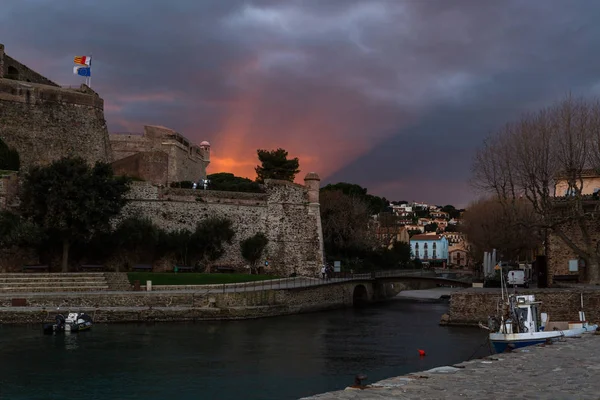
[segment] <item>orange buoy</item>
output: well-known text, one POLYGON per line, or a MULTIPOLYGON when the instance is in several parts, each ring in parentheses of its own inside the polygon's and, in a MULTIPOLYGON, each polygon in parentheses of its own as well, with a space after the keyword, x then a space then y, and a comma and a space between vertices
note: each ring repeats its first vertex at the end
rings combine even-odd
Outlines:
POLYGON ((426 354, 424 350, 418 349, 419 355, 421 356, 425 356, 426 354))

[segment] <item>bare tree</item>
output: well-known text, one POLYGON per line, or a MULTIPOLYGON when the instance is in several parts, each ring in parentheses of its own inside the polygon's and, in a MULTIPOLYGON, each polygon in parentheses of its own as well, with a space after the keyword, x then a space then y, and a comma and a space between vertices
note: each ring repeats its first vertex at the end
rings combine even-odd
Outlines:
POLYGON ((481 260, 484 252, 496 249, 503 260, 518 260, 522 257, 527 258, 530 252, 542 245, 542 237, 538 229, 538 218, 529 202, 523 199, 515 202, 515 206, 508 213, 501 200, 495 197, 491 197, 476 201, 469 205, 463 216, 460 230, 467 235, 468 240, 471 245, 470 252, 473 259, 481 260))
POLYGON ((376 238, 371 228, 372 222, 368 205, 364 200, 357 196, 351 195, 347 195, 340 191, 328 191, 321 192, 320 205, 325 246, 329 252, 338 253, 342 253, 351 252, 360 249, 373 249, 376 245, 376 238))
POLYGON ((533 114, 523 116, 518 122, 506 125, 501 131, 485 141, 475 158, 473 169, 473 183, 476 188, 495 195, 508 213, 518 221, 517 204, 520 199, 527 199, 538 216, 537 229, 545 229, 559 238, 587 263, 587 282, 600 284, 600 253, 589 230, 598 222, 598 204, 583 193, 585 171, 600 168, 600 104, 569 96, 559 103, 533 114), (556 185, 560 180, 567 185, 566 193, 556 193, 556 185), (577 229, 577 240, 570 234, 577 229))

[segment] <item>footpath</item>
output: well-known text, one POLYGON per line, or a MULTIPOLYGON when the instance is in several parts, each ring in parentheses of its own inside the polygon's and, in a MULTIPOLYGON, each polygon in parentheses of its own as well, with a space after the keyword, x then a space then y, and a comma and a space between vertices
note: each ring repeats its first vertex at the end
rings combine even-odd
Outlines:
POLYGON ((578 338, 569 338, 550 345, 532 346, 507 353, 499 354, 450 366, 436 368, 426 371, 379 381, 362 390, 351 388, 304 398, 312 400, 354 399, 367 400, 410 399, 435 400, 446 399, 515 399, 596 400, 600 399, 600 335, 588 334, 578 338))

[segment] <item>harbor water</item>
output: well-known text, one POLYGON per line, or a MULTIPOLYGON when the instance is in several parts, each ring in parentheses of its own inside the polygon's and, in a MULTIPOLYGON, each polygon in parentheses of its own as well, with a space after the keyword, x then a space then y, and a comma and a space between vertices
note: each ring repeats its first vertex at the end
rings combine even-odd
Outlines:
POLYGON ((319 393, 342 389, 352 383, 355 375, 361 373, 368 375, 366 383, 462 361, 470 357, 489 355, 489 349, 485 344, 486 332, 473 327, 438 327, 441 315, 447 311, 448 304, 396 300, 358 309, 349 309, 255 320, 187 323, 125 324, 97 324, 91 331, 68 335, 43 336, 40 326, 0 326, 0 399, 22 400, 79 398, 94 399, 137 399, 154 400, 174 398, 181 400, 194 399, 294 399, 319 393), (426 350, 425 357, 419 356, 418 349, 426 350))

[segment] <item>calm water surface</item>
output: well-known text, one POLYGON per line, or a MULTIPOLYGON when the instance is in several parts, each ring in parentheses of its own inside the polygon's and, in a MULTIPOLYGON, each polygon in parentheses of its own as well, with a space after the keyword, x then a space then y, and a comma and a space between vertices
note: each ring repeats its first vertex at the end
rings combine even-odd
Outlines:
POLYGON ((43 336, 39 326, 0 326, 0 400, 71 399, 226 399, 293 399, 323 392, 342 389, 352 383, 355 373, 368 374, 367 383, 398 375, 464 361, 478 349, 476 356, 489 355, 487 346, 480 347, 486 337, 485 332, 476 328, 439 327, 438 322, 448 305, 437 303, 421 303, 399 300, 362 309, 351 309, 257 320, 220 322, 95 325, 92 331, 66 336, 43 336), (419 358, 417 349, 427 350, 427 357, 419 358))

